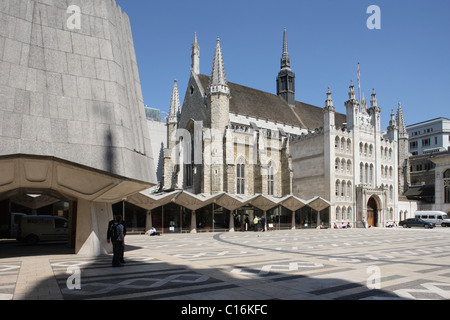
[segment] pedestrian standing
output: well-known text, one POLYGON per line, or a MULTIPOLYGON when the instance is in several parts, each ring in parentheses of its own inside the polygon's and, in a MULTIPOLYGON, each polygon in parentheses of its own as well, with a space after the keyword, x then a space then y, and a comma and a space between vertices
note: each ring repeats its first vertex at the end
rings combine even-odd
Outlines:
MULTIPOLYGON (((107 242, 108 244, 111 243, 111 233, 113 224, 117 223, 116 222, 116 217, 118 216, 114 216, 113 219, 114 220, 109 221, 108 225, 107 234, 107 242)), ((124 238, 126 235, 126 225, 124 220, 122 220, 121 225, 123 226, 123 230, 124 238)), ((122 256, 120 258, 120 262, 121 264, 125 264, 124 257, 124 252, 122 252, 122 256)))
POLYGON ((121 261, 123 259, 124 249, 125 243, 124 228, 122 224, 122 216, 117 215, 114 221, 111 226, 110 238, 112 242, 113 246, 113 254, 112 267, 118 267, 122 266, 121 261))
POLYGON ((255 232, 258 231, 259 219, 256 215, 253 221, 254 229, 255 232))

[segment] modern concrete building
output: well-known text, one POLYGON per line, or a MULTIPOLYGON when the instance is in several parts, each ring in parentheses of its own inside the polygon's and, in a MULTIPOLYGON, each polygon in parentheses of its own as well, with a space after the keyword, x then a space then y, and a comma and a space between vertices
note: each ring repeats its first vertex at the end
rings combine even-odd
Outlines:
POLYGON ((445 151, 450 147, 450 119, 443 117, 438 118, 425 121, 407 126, 407 130, 409 138, 409 151, 413 156, 418 155, 436 152, 445 151))
POLYGON ((441 154, 436 156, 431 160, 436 164, 435 171, 435 209, 450 214, 450 152, 447 152, 447 154, 441 154))
POLYGON ((95 255, 106 253, 111 249, 106 242, 106 226, 112 215, 112 204, 156 184, 151 142, 145 116, 141 87, 129 18, 113 0, 78 0, 69 2, 54 0, 5 0, 0 2, 0 223, 3 228, 8 226, 11 211, 26 210, 33 214, 56 213, 69 219, 70 245, 76 253, 95 255), (61 210, 54 210, 55 204, 61 204, 61 210))
POLYGON ((442 210, 448 212, 448 206, 446 205, 444 193, 445 188, 443 187, 445 178, 443 174, 446 170, 445 163, 450 147, 450 120, 444 117, 440 117, 408 126, 407 129, 409 137, 409 150, 410 156, 409 160, 410 176, 410 183, 408 191, 404 194, 410 199, 418 200, 420 210, 442 210))

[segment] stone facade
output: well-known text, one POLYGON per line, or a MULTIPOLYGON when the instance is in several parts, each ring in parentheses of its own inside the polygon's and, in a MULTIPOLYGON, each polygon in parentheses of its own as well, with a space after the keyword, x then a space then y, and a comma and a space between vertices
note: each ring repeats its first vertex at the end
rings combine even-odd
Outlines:
MULTIPOLYGON (((397 110, 397 119, 393 112, 389 126, 385 132, 380 127, 380 108, 374 91, 368 108, 364 98, 356 99, 353 83, 350 87, 349 99, 345 104, 346 114, 337 113, 329 90, 324 109, 295 101, 295 74, 291 71, 285 30, 283 41, 283 52, 280 72, 277 78, 277 96, 226 81, 221 48, 218 40, 211 76, 200 75, 198 65, 199 47, 195 36, 192 53, 191 74, 183 106, 177 121, 169 122, 169 134, 173 135, 173 143, 166 151, 165 170, 166 174, 165 189, 179 188, 198 194, 217 194, 221 192, 249 197, 259 194, 281 198, 290 194, 304 200, 319 197, 331 202, 329 222, 349 222, 356 226, 362 226, 363 219, 375 226, 382 226, 387 222, 398 222, 399 194, 399 183, 402 187, 408 180, 408 176, 404 171, 408 156, 402 108, 397 110), (399 125, 402 133, 399 139, 399 125)), ((171 113, 175 113, 178 106, 171 106, 171 113)))
MULTIPOLYGON (((33 164, 36 158, 42 160, 37 172, 25 179, 2 180, 0 190, 1 200, 6 199, 14 192, 18 194, 31 190, 40 194, 56 192, 71 200, 74 206, 79 200, 78 209, 77 229, 76 252, 104 253, 107 249, 102 229, 104 222, 111 218, 111 203, 152 185, 156 182, 149 132, 147 126, 138 70, 129 18, 116 4, 114 0, 76 0, 72 1, 46 0, 1 0, 0 5, 0 157, 8 159, 1 162, 3 169, 22 161, 19 155, 24 155, 33 164), (79 19, 79 25, 70 26, 71 19, 79 19), (71 169, 62 170, 61 162, 71 169), (70 180, 70 173, 78 175, 70 180), (104 178, 99 180, 97 173, 104 178)), ((20 177, 24 170, 17 167, 16 174, 20 177)))
POLYGON ((129 19, 112 0, 84 1, 72 1, 81 8, 80 29, 68 30, 67 21, 71 15, 67 13, 68 7, 66 1, 11 1, 0 2, 1 24, 0 37, 2 45, 0 52, 1 68, 0 78, 1 142, 0 153, 4 155, 20 153, 54 156, 113 173, 146 181, 153 181, 151 167, 147 165, 151 150, 148 130, 142 130, 146 126, 142 96, 129 19), (129 166, 128 163, 141 163, 146 165, 129 166))
MULTIPOLYGON (((362 221, 367 221, 369 225, 378 226, 399 221, 399 163, 404 163, 406 159, 399 159, 399 146, 407 149, 407 143, 399 145, 398 126, 393 111, 387 132, 380 129, 380 116, 381 110, 378 106, 375 91, 372 95, 371 107, 367 109, 367 103, 364 99, 360 102, 356 97, 353 84, 350 84, 349 100, 345 103, 347 111, 345 125, 341 127, 335 125, 335 111, 329 90, 324 110, 324 128, 298 138, 291 145, 294 164, 294 194, 300 197, 311 197, 314 193, 332 202, 330 217, 332 222, 349 222, 353 225, 362 226, 362 221)), ((397 118, 403 119, 402 109, 398 107, 397 118)), ((405 157, 405 152, 400 153, 405 157)))

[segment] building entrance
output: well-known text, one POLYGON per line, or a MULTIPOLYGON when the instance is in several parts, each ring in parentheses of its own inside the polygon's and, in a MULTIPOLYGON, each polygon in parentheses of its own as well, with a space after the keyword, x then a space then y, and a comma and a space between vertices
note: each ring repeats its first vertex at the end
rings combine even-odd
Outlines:
POLYGON ((377 225, 378 221, 378 208, 377 201, 372 197, 371 197, 368 202, 367 207, 367 222, 368 226, 372 226, 373 227, 377 225))

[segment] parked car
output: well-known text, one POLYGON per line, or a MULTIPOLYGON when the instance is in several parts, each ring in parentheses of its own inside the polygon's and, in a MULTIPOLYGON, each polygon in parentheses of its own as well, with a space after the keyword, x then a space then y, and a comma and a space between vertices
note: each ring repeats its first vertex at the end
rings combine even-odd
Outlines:
POLYGON ((421 219, 415 218, 411 218, 404 220, 399 223, 400 226, 403 226, 403 228, 420 227, 427 228, 425 229, 431 228, 435 228, 436 225, 433 223, 425 221, 421 219))
POLYGON ((418 211, 415 213, 415 217, 423 220, 429 222, 433 223, 437 225, 441 225, 443 227, 450 227, 450 220, 445 212, 437 211, 418 211))
POLYGON ((68 241, 68 220, 64 218, 56 216, 35 216, 29 215, 27 216, 23 216, 20 222, 18 231, 17 240, 29 244, 35 244, 42 241, 68 241))

